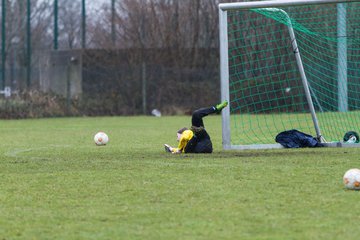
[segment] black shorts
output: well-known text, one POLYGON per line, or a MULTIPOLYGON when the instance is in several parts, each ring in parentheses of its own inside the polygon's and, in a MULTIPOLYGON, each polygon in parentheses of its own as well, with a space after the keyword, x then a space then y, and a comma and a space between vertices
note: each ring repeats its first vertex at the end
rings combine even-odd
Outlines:
POLYGON ((185 153, 212 153, 213 149, 212 147, 212 143, 210 137, 205 130, 206 129, 202 129, 201 133, 194 133, 194 135, 191 139, 187 144, 184 150, 185 153))

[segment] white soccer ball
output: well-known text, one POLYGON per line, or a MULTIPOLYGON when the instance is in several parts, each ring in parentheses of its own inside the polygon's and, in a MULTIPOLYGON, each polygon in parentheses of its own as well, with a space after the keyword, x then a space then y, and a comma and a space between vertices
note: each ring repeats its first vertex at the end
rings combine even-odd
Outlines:
POLYGON ((107 134, 103 132, 99 132, 95 134, 94 139, 95 144, 99 146, 106 145, 108 143, 109 139, 107 134))
POLYGON ((360 190, 360 169, 354 168, 355 169, 350 169, 344 174, 343 179, 344 184, 347 189, 356 190, 360 190))

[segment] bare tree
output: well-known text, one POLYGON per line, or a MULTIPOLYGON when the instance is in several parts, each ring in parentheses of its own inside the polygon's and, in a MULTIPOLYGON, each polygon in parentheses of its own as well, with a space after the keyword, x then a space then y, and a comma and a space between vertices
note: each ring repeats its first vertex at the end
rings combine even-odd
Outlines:
POLYGON ((61 0, 59 6, 59 19, 58 23, 59 25, 59 44, 60 48, 65 49, 69 49, 80 48, 81 40, 81 8, 80 1, 68 0, 61 0))
POLYGON ((31 59, 33 56, 33 49, 46 49, 51 46, 49 43, 48 24, 51 13, 48 10, 49 6, 49 0, 33 0, 30 2, 30 10, 28 13, 28 2, 23 0, 16 0, 12 1, 6 1, 6 19, 5 24, 6 30, 5 47, 6 61, 5 59, 6 84, 15 87, 24 86, 25 81, 23 72, 25 67, 31 68, 31 59), (30 22, 28 22, 28 16, 30 16, 30 22), (31 44, 29 48, 27 42, 31 44), (28 31, 28 27, 30 27, 30 31, 28 31))
POLYGON ((36 0, 31 1, 31 17, 31 21, 30 25, 31 27, 31 31, 29 36, 27 36, 27 10, 26 1, 20 0, 14 1, 8 1, 6 5, 7 9, 6 10, 6 37, 7 49, 11 49, 15 47, 20 48, 24 48, 27 37, 31 37, 33 46, 33 48, 45 48, 50 45, 47 44, 48 36, 48 24, 50 16, 48 9, 49 9, 49 2, 36 0))

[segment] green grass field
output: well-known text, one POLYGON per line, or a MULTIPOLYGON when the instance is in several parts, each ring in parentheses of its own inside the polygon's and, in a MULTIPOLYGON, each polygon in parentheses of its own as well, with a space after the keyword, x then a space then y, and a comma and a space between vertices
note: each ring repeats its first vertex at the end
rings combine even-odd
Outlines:
POLYGON ((342 176, 348 168, 360 167, 360 149, 294 149, 247 151, 221 151, 221 116, 208 116, 204 122, 213 140, 215 151, 210 155, 203 154, 173 155, 164 153, 163 143, 176 144, 176 130, 190 124, 190 116, 172 117, 128 117, 72 118, 0 121, 1 140, 0 157, 0 239, 237 239, 357 239, 359 230, 360 192, 345 190, 342 183, 342 176), (102 147, 95 146, 92 137, 99 130, 105 131, 110 137, 109 145, 102 147))

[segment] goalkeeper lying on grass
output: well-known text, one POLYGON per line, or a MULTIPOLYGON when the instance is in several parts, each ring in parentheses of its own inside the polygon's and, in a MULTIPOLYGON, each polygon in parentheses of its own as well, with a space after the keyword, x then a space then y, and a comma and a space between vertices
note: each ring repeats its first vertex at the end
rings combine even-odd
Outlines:
POLYGON ((202 108, 197 110, 193 112, 192 117, 192 125, 191 129, 185 128, 180 129, 177 133, 177 139, 179 143, 177 148, 172 147, 165 143, 165 151, 176 154, 177 153, 212 153, 213 149, 212 144, 210 137, 206 131, 204 127, 203 119, 202 118, 210 114, 216 113, 220 113, 229 103, 225 101, 217 105, 207 108, 202 108))

